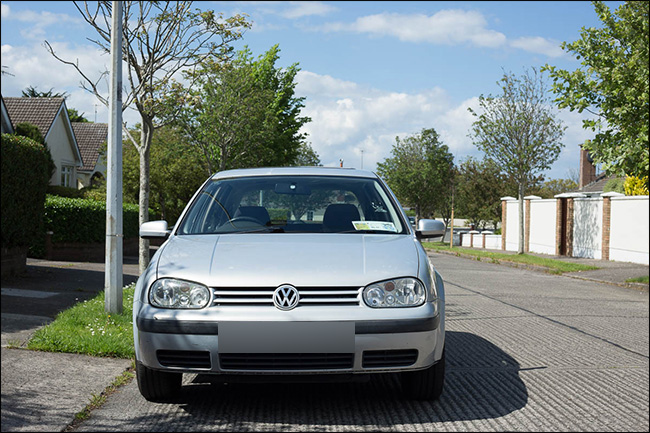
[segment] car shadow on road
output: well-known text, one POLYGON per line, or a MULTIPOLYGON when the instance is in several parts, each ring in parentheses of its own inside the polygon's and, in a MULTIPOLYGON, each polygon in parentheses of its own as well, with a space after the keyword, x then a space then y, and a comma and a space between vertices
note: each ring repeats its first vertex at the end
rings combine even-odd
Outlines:
POLYGON ((318 426, 364 426, 370 429, 405 424, 428 424, 448 421, 471 420, 498 418, 524 407, 528 399, 527 388, 519 376, 520 367, 516 360, 489 341, 470 333, 446 331, 447 363, 445 387, 441 398, 436 402, 405 400, 401 397, 398 376, 393 374, 378 375, 363 383, 201 383, 205 377, 197 376, 183 387, 177 404, 191 419, 194 428, 211 430, 222 428, 230 430, 249 430, 268 423, 290 430, 318 426))

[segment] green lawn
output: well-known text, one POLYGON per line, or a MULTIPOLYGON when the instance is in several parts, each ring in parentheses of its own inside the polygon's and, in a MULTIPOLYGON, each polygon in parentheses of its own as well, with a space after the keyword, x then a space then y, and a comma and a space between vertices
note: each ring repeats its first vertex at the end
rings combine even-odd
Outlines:
POLYGON ((61 352, 83 354, 97 356, 123 358, 129 359, 134 357, 132 314, 133 297, 135 284, 123 288, 123 312, 119 314, 109 314, 104 311, 104 292, 100 293, 93 299, 79 303, 67 310, 60 313, 52 323, 38 330, 27 344, 27 349, 55 352, 61 352))
POLYGON ((505 262, 509 262, 546 267, 550 273, 560 273, 581 271, 599 269, 598 267, 562 261, 560 260, 542 257, 526 254, 512 254, 500 253, 478 249, 474 249, 455 247, 450 248, 449 243, 435 242, 423 242, 422 245, 426 248, 438 251, 452 252, 459 255, 470 256, 478 260, 486 261, 494 263, 505 262))

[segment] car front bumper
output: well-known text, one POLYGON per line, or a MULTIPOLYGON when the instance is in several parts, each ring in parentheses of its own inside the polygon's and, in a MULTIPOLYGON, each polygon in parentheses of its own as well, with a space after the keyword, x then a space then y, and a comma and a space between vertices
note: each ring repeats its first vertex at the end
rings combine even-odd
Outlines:
POLYGON ((192 373, 276 375, 291 374, 356 374, 407 371, 427 368, 440 359, 444 342, 444 305, 436 310, 430 303, 414 308, 375 310, 363 307, 340 309, 316 308, 282 312, 274 308, 232 309, 225 311, 193 311, 163 310, 140 303, 135 325, 136 359, 151 369, 192 373))

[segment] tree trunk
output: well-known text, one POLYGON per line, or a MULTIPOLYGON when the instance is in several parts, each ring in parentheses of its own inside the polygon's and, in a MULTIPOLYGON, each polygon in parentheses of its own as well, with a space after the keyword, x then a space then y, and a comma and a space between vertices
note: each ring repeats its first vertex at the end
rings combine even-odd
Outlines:
MULTIPOLYGON (((149 221, 149 198, 150 190, 149 179, 150 157, 150 149, 153 133, 153 122, 148 118, 142 115, 142 123, 140 147, 138 148, 140 159, 140 169, 139 208, 139 225, 149 221)), ((139 238, 139 270, 140 274, 144 273, 150 261, 149 253, 150 243, 148 239, 139 238)))
POLYGON ((524 187, 523 182, 519 182, 518 195, 519 219, 519 233, 518 250, 518 254, 524 254, 524 234, 525 236, 524 227, 524 187))

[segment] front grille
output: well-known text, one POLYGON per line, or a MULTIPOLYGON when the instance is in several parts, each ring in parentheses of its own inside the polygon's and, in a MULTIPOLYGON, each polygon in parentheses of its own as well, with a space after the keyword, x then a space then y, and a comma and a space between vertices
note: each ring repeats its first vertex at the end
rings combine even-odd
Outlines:
POLYGON ((351 369, 353 366, 354 354, 350 353, 241 353, 239 354, 231 353, 219 355, 220 365, 223 370, 285 370, 289 371, 304 370, 351 369))
POLYGON ((187 351, 165 350, 159 350, 156 352, 159 363, 164 366, 169 367, 194 368, 211 368, 210 352, 206 351, 187 351))
POLYGON ((362 364, 363 368, 397 367, 409 366, 413 364, 417 361, 418 351, 415 349, 409 349, 407 350, 393 350, 367 351, 363 352, 363 357, 362 364))
MULTIPOLYGON (((352 305, 359 305, 359 287, 303 287, 298 289, 300 297, 299 306, 313 306, 334 305, 339 306, 352 305)), ((217 305, 222 306, 226 305, 249 306, 253 305, 266 306, 273 306, 273 294, 276 289, 275 287, 263 287, 259 288, 243 287, 237 287, 225 288, 219 287, 213 289, 213 305, 217 305)))

